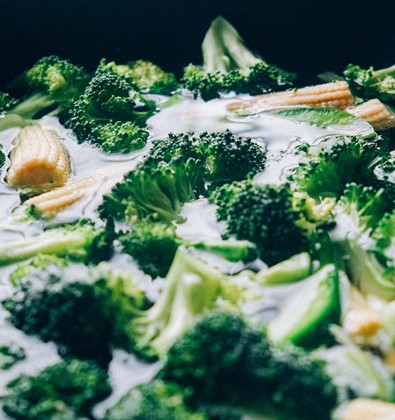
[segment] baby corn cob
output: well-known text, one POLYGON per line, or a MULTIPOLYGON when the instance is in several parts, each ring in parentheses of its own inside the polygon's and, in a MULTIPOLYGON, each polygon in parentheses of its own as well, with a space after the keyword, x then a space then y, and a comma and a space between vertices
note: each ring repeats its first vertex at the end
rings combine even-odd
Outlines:
POLYGON ((351 93, 346 82, 340 81, 302 88, 300 89, 261 95, 257 96, 252 99, 242 102, 235 102, 228 105, 227 109, 231 112, 238 112, 243 113, 243 110, 248 110, 257 108, 260 109, 289 106, 299 106, 322 107, 344 109, 354 104, 354 98, 351 93))
POLYGON ((368 340, 376 334, 382 326, 382 322, 379 314, 374 309, 370 307, 368 302, 366 299, 355 287, 351 286, 350 289, 350 306, 344 317, 343 324, 344 330, 353 337, 364 341, 368 340))
POLYGON ((340 420, 395 420, 395 404, 382 401, 362 398, 357 398, 349 403, 340 416, 340 420))
POLYGON ((29 199, 23 203, 29 206, 33 206, 36 213, 49 217, 53 216, 79 200, 86 195, 90 191, 92 187, 100 183, 102 179, 92 176, 90 176, 64 186, 36 196, 29 199))
POLYGON ((395 127, 395 114, 390 108, 385 105, 378 99, 373 99, 362 104, 348 109, 346 111, 365 120, 371 124, 375 130, 384 130, 389 129, 395 127))
POLYGON ((56 132, 52 130, 47 130, 37 125, 23 128, 15 138, 14 141, 15 146, 10 153, 10 165, 7 175, 7 180, 10 185, 16 188, 27 188, 35 192, 44 191, 58 187, 65 184, 70 175, 70 164, 69 157, 63 146, 60 138, 56 132))

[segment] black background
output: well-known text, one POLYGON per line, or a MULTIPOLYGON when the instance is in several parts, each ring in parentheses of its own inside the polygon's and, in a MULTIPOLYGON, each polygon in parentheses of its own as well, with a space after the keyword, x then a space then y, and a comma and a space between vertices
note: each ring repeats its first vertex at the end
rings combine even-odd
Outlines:
POLYGON ((304 80, 312 80, 314 75, 325 70, 340 71, 350 62, 364 66, 386 67, 395 63, 395 0, 327 1, 247 0, 231 1, 220 0, 204 1, 114 0, 110 2, 102 0, 90 1, 84 0, 54 1, 32 0, 0 0, 0 85, 4 87, 13 77, 44 55, 55 54, 93 69, 102 57, 122 61, 144 58, 152 60, 172 71, 178 71, 190 62, 201 63, 200 43, 212 19, 221 14, 235 26, 251 48, 259 53, 269 62, 277 64, 285 69, 298 72, 304 80))

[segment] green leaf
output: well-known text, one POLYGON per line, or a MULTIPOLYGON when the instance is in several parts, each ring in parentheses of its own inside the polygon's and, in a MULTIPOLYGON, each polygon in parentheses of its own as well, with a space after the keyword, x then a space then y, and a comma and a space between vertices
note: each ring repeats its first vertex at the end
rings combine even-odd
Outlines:
POLYGON ((283 108, 264 112, 292 120, 296 122, 330 129, 337 132, 335 134, 354 135, 364 137, 371 137, 374 133, 374 129, 369 123, 362 119, 344 111, 330 108, 283 108))

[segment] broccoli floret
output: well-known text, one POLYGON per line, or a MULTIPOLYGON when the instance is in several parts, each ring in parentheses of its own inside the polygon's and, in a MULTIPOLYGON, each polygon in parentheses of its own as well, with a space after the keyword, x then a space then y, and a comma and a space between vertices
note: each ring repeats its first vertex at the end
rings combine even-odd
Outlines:
POLYGON ((254 175, 263 170, 266 159, 266 148, 255 143, 251 138, 238 136, 233 133, 229 130, 223 132, 207 133, 209 132, 197 133, 182 133, 176 134, 170 133, 166 140, 156 142, 150 153, 149 158, 158 161, 164 161, 169 162, 175 155, 184 160, 192 158, 202 161, 204 168, 204 172, 203 177, 206 182, 235 181, 244 179, 250 175, 254 175))
POLYGON ((230 406, 239 411, 277 418, 309 419, 316 418, 330 418, 330 413, 337 403, 336 390, 324 369, 323 363, 290 345, 285 346, 271 345, 262 332, 250 326, 240 316, 219 312, 213 312, 203 317, 196 325, 177 341, 169 351, 163 368, 158 377, 169 380, 192 389, 190 404, 197 407, 206 407, 210 411, 219 407, 230 406))
POLYGON ((355 184, 351 184, 346 187, 344 194, 339 200, 335 209, 335 218, 337 226, 333 236, 339 250, 343 254, 346 265, 350 275, 350 280, 365 292, 375 294, 391 301, 395 296, 395 286, 391 246, 391 240, 389 240, 395 219, 393 216, 394 208, 392 200, 388 196, 385 189, 376 190, 370 187, 363 187, 355 184))
POLYGON ((173 73, 166 72, 154 63, 144 60, 139 60, 127 63, 126 65, 119 65, 113 62, 106 63, 103 59, 100 64, 100 68, 106 72, 112 72, 127 79, 137 91, 144 93, 170 95, 176 91, 179 87, 176 77, 173 73))
POLYGON ((76 101, 68 112, 63 114, 62 118, 66 126, 74 131, 79 142, 89 141, 107 152, 120 153, 130 152, 145 145, 148 135, 145 125, 146 121, 154 112, 156 108, 154 103, 145 99, 138 93, 134 91, 132 86, 126 79, 113 73, 101 71, 100 66, 95 75, 91 80, 85 90, 83 95, 76 101))
POLYGON ((97 141, 102 151, 109 153, 128 153, 131 151, 140 149, 144 147, 148 138, 148 132, 146 129, 139 127, 131 122, 127 122, 115 121, 117 122, 95 126, 92 130, 92 134, 97 141))
POLYGON ((255 248, 252 244, 247 241, 213 241, 209 240, 197 241, 183 240, 176 235, 176 226, 144 219, 133 224, 132 229, 128 232, 122 233, 118 238, 121 244, 123 252, 131 255, 137 262, 140 269, 154 278, 157 277, 165 277, 172 263, 177 250, 180 245, 193 248, 213 254, 234 262, 245 260, 250 261, 256 257, 255 248))
POLYGON ((27 334, 38 335, 43 341, 55 341, 61 354, 69 354, 83 358, 92 358, 104 364, 109 360, 111 347, 114 343, 121 346, 126 345, 124 337, 124 325, 142 309, 146 308, 147 302, 143 293, 129 276, 98 266, 88 267, 82 264, 75 264, 55 260, 51 263, 39 259, 27 267, 22 265, 11 277, 15 285, 12 294, 3 300, 3 307, 10 312, 10 321, 27 334))
POLYGON ((360 183, 364 185, 377 185, 381 182, 375 172, 375 168, 381 163, 385 162, 389 156, 381 147, 379 142, 355 137, 335 136, 331 136, 324 139, 317 144, 310 145, 302 156, 299 164, 290 174, 289 179, 293 183, 295 188, 308 193, 311 197, 318 198, 327 196, 338 198, 342 193, 346 184, 353 182, 360 183))
POLYGON ((222 133, 202 134, 201 145, 204 149, 204 153, 206 157, 205 166, 205 176, 206 180, 215 182, 222 181, 238 181, 244 179, 249 175, 254 175, 263 170, 266 159, 266 149, 258 145, 249 138, 245 138, 235 135, 228 130, 222 133))
POLYGON ((90 413, 94 404, 108 396, 111 391, 106 372, 94 363, 90 361, 82 361, 75 359, 65 359, 57 364, 48 367, 34 376, 22 375, 7 384, 7 394, 2 399, 4 411, 13 418, 23 420, 51 419, 58 420, 73 420, 84 417, 90 417, 90 413))
POLYGON ((243 179, 256 173, 263 169, 266 158, 266 149, 253 142, 250 138, 238 137, 228 130, 224 132, 212 133, 205 132, 198 134, 190 133, 170 134, 167 139, 155 143, 146 160, 133 171, 126 175, 123 181, 115 186, 110 194, 105 197, 100 212, 103 217, 114 217, 127 223, 133 222, 136 217, 141 218, 155 214, 163 221, 181 220, 179 213, 183 204, 207 193, 208 182, 218 183, 243 179))
POLYGON ((309 245, 307 230, 297 225, 303 215, 302 211, 295 206, 293 196, 289 185, 258 185, 248 181, 243 183, 230 184, 219 188, 212 194, 211 199, 218 207, 218 219, 227 221, 227 236, 234 235, 238 239, 243 239, 253 242, 257 247, 259 257, 268 264, 272 265, 290 257, 295 254, 308 249, 309 245))
POLYGON ((137 262, 140 269, 154 278, 159 277, 165 277, 172 263, 178 248, 182 242, 176 235, 175 226, 157 222, 152 222, 149 220, 145 219, 134 224, 130 232, 123 233, 119 238, 123 251, 133 257, 137 262))
POLYGON ((44 57, 39 60, 17 80, 18 89, 23 92, 23 98, 15 102, 7 96, 2 98, 7 99, 7 105, 5 111, 6 115, 0 119, 0 130, 15 126, 22 126, 34 122, 32 119, 37 118, 46 113, 50 112, 56 114, 68 108, 83 92, 89 80, 89 76, 83 68, 75 65, 67 60, 63 60, 55 56, 44 57))
POLYGON ((86 220, 80 220, 78 223, 49 229, 36 236, 27 237, 22 239, 0 243, 0 266, 22 261, 40 254, 49 254, 80 261, 98 262, 110 258, 112 251, 112 243, 114 231, 113 225, 109 222, 104 226, 96 227, 93 222, 86 220))
POLYGON ((214 308, 220 291, 220 285, 225 277, 220 271, 182 250, 178 250, 166 279, 166 285, 159 298, 151 308, 131 321, 130 335, 135 338, 135 348, 131 349, 146 358, 153 358, 164 355, 178 337, 194 324, 196 316, 206 311, 214 308))
POLYGON ((201 67, 190 64, 185 70, 183 77, 183 83, 185 88, 192 92, 195 98, 200 95, 203 100, 209 100, 220 97, 220 93, 234 92, 239 93, 248 93, 254 95, 281 89, 292 85, 296 77, 294 73, 289 73, 267 63, 253 54, 245 45, 243 40, 233 26, 222 17, 218 17, 212 23, 203 41, 202 47, 203 55, 203 66, 201 67))
POLYGON ((165 280, 165 286, 159 298, 152 307, 132 320, 130 324, 130 333, 134 340, 134 346, 130 350, 146 358, 163 357, 175 341, 187 330, 193 326, 198 316, 204 313, 217 308, 239 312, 243 312, 243 305, 247 298, 250 303, 256 299, 262 299, 262 295, 255 282, 241 275, 237 276, 228 276, 222 273, 216 268, 184 249, 179 248, 165 280))
POLYGON ((50 265, 65 266, 69 263, 66 259, 59 257, 55 255, 39 254, 39 255, 30 260, 27 264, 20 264, 10 275, 9 279, 12 285, 16 286, 26 277, 32 275, 38 269, 43 269, 50 265))
POLYGON ((37 61, 33 67, 26 72, 22 78, 28 87, 35 91, 46 91, 52 100, 60 104, 72 102, 77 99, 85 88, 89 80, 89 76, 83 68, 75 65, 67 60, 63 60, 56 56, 48 56, 37 61))
POLYGON ((157 164, 148 161, 141 164, 134 170, 125 175, 123 181, 115 185, 109 194, 105 195, 99 210, 100 215, 108 219, 115 218, 129 224, 133 224, 136 219, 143 219, 148 216, 155 216, 166 223, 175 220, 181 221, 180 211, 183 204, 196 198, 195 188, 200 177, 201 168, 200 163, 193 159, 189 159, 185 162, 176 157, 168 163, 162 162, 157 164))
POLYGON ((350 64, 348 65, 343 74, 345 79, 346 80, 353 95, 365 99, 373 99, 377 98, 384 101, 394 102, 395 98, 395 66, 393 66, 379 70, 375 70, 371 67, 365 70, 358 66, 350 64))
POLYGON ((189 395, 188 389, 183 389, 176 384, 159 380, 154 380, 152 382, 138 386, 130 391, 113 407, 107 413, 103 420, 145 420, 149 419, 154 420, 209 420, 207 415, 192 410, 186 406, 185 401, 189 395))

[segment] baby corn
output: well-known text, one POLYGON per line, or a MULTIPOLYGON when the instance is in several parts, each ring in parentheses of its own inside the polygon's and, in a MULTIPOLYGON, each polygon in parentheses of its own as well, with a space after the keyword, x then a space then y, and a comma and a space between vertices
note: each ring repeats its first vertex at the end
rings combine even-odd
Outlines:
POLYGON ((384 130, 389 129, 395 127, 395 114, 390 108, 385 105, 378 99, 374 99, 361 104, 361 105, 350 108, 346 111, 365 120, 371 124, 375 130, 384 130))
POLYGON ((90 192, 92 187, 96 185, 103 180, 93 176, 90 176, 64 186, 36 196, 29 199, 23 203, 29 206, 33 206, 36 213, 50 217, 65 209, 79 200, 89 192, 90 192))
POLYGON ((362 398, 358 398, 350 402, 340 416, 340 420, 391 420, 395 419, 395 404, 382 401, 362 398))
POLYGON ((344 109, 353 105, 355 101, 350 91, 346 82, 339 81, 292 90, 256 96, 252 99, 242 102, 235 102, 228 105, 227 109, 231 112, 238 112, 243 113, 244 110, 272 108, 276 107, 295 106, 325 107, 330 108, 344 109))
POLYGON ((26 188, 32 191, 37 192, 49 190, 64 185, 70 176, 70 163, 68 154, 63 146, 60 138, 55 131, 45 129, 37 125, 24 127, 15 138, 14 141, 15 146, 10 153, 10 165, 7 175, 7 182, 12 186, 16 188, 26 188))

